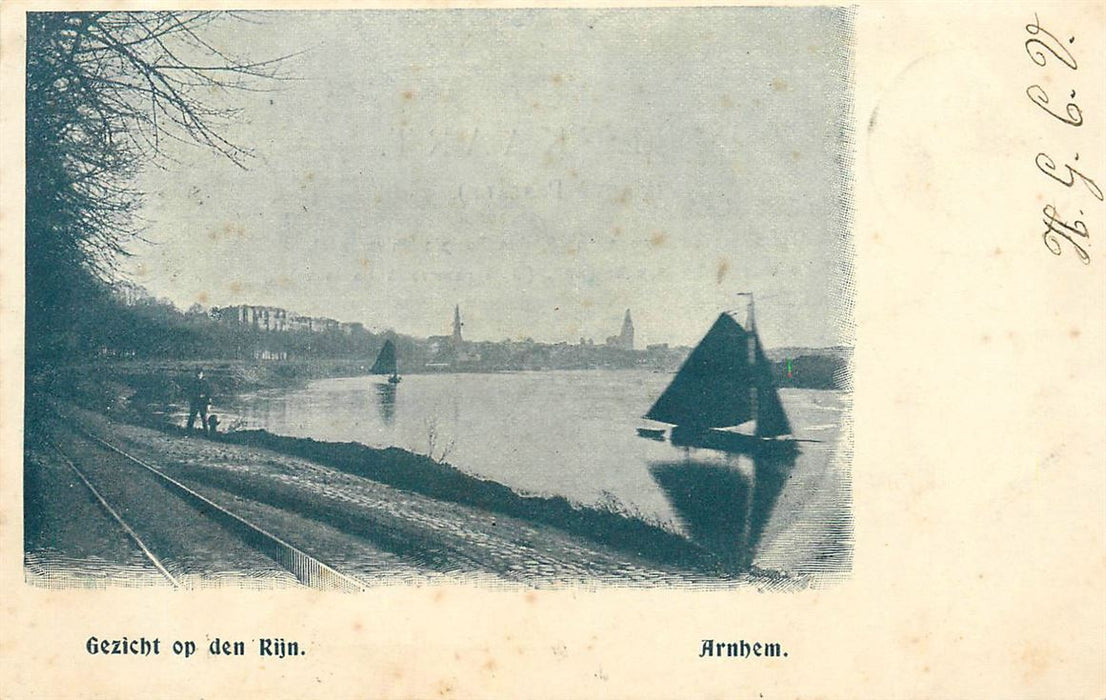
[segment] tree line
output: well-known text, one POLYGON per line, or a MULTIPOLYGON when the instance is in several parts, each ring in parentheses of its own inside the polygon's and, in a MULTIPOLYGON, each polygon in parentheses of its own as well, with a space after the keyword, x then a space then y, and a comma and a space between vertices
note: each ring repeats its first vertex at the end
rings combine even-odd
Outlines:
POLYGON ((174 348, 199 353, 205 341, 186 325, 122 308, 111 297, 109 285, 120 278, 120 262, 143 231, 138 215, 143 195, 134 188, 135 176, 146 166, 170 162, 167 145, 174 142, 211 149, 244 168, 251 156, 250 150, 223 137, 227 127, 238 115, 226 96, 243 89, 265 89, 266 84, 283 78, 278 69, 283 59, 257 61, 234 57, 204 37, 214 22, 251 21, 232 12, 32 12, 27 15, 25 236, 26 352, 28 370, 104 348, 108 342, 158 353, 174 348))

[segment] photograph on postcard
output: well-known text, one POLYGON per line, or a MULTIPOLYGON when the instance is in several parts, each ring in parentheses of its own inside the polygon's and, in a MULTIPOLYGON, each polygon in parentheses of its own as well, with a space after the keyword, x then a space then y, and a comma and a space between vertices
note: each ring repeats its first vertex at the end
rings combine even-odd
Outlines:
POLYGON ((627 586, 799 590, 847 580, 852 572, 852 11, 825 7, 698 7, 694 8, 291 11, 30 12, 26 20, 26 320, 23 503, 25 581, 39 587, 338 588, 437 583, 500 587, 627 586))

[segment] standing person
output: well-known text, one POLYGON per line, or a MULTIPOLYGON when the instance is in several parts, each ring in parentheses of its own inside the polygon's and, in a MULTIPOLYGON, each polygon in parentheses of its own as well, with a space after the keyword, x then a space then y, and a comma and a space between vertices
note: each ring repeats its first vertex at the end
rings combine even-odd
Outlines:
POLYGON ((187 421, 186 430, 192 430, 197 414, 201 420, 201 430, 207 431, 207 409, 211 402, 211 396, 209 384, 204 378, 203 370, 199 369, 189 388, 189 415, 187 421))

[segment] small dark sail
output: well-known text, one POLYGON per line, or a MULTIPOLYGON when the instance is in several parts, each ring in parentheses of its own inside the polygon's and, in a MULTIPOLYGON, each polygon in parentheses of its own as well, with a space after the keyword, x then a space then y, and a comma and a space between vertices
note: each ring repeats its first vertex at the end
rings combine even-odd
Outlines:
POLYGON ((749 361, 748 343, 755 338, 728 314, 723 313, 688 357, 672 382, 644 417, 676 425, 703 428, 735 426, 753 418, 751 389, 754 385, 753 367, 749 361))
POLYGON ((397 369, 395 344, 390 340, 386 340, 375 362, 370 370, 371 374, 395 374, 397 369))
POLYGON ((789 434, 793 431, 783 408, 772 375, 771 365, 763 352, 758 337, 756 341, 755 372, 757 379, 757 418, 755 435, 762 437, 772 437, 789 434))

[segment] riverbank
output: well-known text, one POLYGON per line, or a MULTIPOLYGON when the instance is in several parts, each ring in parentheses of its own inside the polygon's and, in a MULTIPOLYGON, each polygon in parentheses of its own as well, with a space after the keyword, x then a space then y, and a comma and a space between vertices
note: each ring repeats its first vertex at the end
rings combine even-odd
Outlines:
MULTIPOLYGON (((788 480, 828 479, 831 487, 836 481, 819 460, 801 464, 794 472, 784 464, 755 477, 766 486, 756 490, 751 522, 721 516, 751 498, 743 483, 720 496, 710 470, 679 464, 688 474, 667 497, 679 513, 679 522, 647 515, 614 499, 575 502, 552 491, 532 491, 549 495, 530 495, 507 486, 513 482, 479 475, 482 462, 470 463, 463 471, 443 461, 397 447, 372 447, 330 436, 329 442, 312 438, 318 434, 279 435, 263 430, 232 430, 213 437, 184 431, 179 411, 155 399, 172 393, 166 382, 177 376, 188 378, 195 366, 110 363, 113 367, 75 373, 77 381, 54 384, 70 394, 57 397, 62 404, 83 406, 73 412, 81 423, 98 423, 106 437, 131 435, 135 431, 145 431, 131 445, 159 466, 170 457, 170 467, 187 479, 199 479, 201 487, 215 489, 240 502, 260 501, 258 507, 278 518, 295 517, 341 530, 346 536, 382 538, 381 532, 403 531, 404 526, 389 522, 387 529, 364 530, 364 513, 348 510, 348 493, 321 495, 320 485, 289 489, 289 479, 258 480, 252 467, 207 467, 195 455, 208 449, 237 452, 236 460, 251 459, 267 464, 296 459, 302 473, 325 470, 324 487, 343 479, 355 491, 368 484, 387 489, 390 497, 404 501, 415 498, 471 513, 470 517, 524 523, 540 537, 570 538, 579 547, 604 549, 643 570, 675 576, 678 581, 710 580, 726 586, 752 577, 775 585, 813 585, 811 574, 822 575, 806 562, 826 547, 818 546, 760 564, 786 571, 788 575, 748 570, 778 489, 767 488, 780 479, 764 478, 778 471, 788 480), (698 493, 691 501, 711 511, 702 528, 684 501, 698 493)), ((266 374, 255 366, 203 367, 217 377, 217 393, 293 387, 314 377, 317 368, 301 373, 266 374)), ((811 493, 787 508, 774 530, 810 509, 811 493)), ((388 552, 406 552, 405 536, 385 537, 388 552)), ((27 416, 29 439, 37 426, 49 424, 50 416, 27 416)), ((515 465, 526 469, 523 454, 512 452, 515 465)), ((433 542, 433 533, 419 533, 420 543, 433 542)), ((819 493, 827 491, 824 484, 812 487, 819 493)), ((561 466, 579 466, 578 458, 561 466)))
MULTIPOLYGON (((375 450, 356 444, 339 445, 274 436, 258 431, 214 439, 176 429, 157 429, 120 423, 83 409, 63 406, 63 426, 78 425, 101 436, 244 517, 255 519, 293 545, 370 584, 455 581, 512 582, 530 586, 597 585, 729 586, 747 584, 771 588, 808 583, 768 572, 728 570, 717 556, 672 533, 619 513, 575 506, 562 499, 519 496, 503 486, 464 475, 446 465, 397 449, 375 450)), ((67 537, 81 537, 82 527, 69 527, 67 537)))

